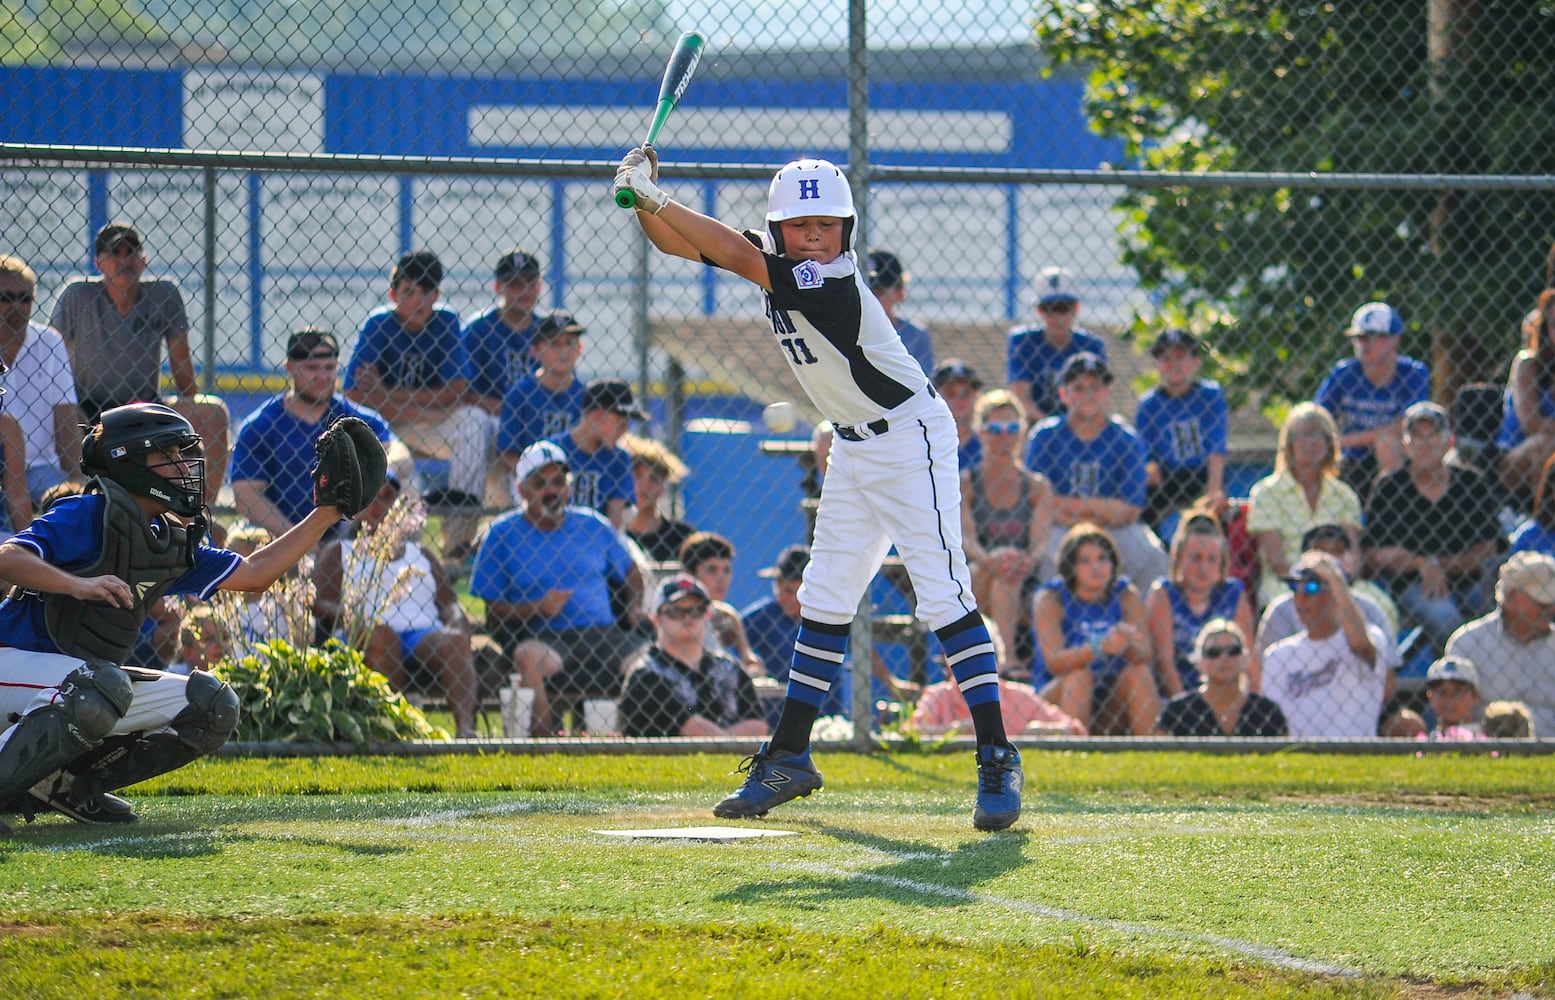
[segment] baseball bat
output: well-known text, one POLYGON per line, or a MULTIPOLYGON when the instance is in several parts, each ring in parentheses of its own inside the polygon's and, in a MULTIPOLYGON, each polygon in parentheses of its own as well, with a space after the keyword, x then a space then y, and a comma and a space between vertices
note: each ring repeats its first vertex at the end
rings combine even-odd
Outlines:
MULTIPOLYGON (((651 146, 690 82, 700 58, 705 44, 703 37, 697 32, 685 32, 679 38, 667 64, 660 88, 656 109, 646 134, 643 145, 651 146)), ((619 207, 627 209, 635 208, 636 198, 631 190, 616 192, 615 201, 619 207)))

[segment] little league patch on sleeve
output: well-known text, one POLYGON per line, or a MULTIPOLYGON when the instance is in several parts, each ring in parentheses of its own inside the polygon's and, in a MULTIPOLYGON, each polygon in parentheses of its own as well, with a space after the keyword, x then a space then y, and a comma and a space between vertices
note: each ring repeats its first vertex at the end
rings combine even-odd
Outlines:
POLYGON ((819 265, 813 261, 805 260, 793 268, 793 273, 797 287, 801 289, 811 289, 823 287, 824 281, 819 265))

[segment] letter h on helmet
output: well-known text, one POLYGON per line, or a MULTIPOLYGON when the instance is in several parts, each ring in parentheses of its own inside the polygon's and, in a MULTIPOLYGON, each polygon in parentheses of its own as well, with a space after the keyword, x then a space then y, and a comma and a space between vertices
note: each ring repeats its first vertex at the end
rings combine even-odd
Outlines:
POLYGON ((769 204, 766 219, 778 255, 785 252, 779 222, 810 215, 844 219, 843 243, 845 250, 852 250, 856 218, 856 212, 851 188, 845 176, 839 168, 827 160, 807 158, 790 162, 776 172, 769 188, 769 204))

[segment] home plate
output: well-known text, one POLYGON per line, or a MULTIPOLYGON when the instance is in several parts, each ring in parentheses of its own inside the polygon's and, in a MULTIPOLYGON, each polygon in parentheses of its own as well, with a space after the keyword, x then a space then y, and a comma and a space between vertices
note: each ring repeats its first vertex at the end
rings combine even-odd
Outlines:
POLYGON ((669 839, 724 842, 765 837, 784 837, 798 835, 797 831, 770 829, 756 829, 745 827, 704 826, 697 827, 626 830, 595 830, 591 831, 602 835, 627 838, 669 839))

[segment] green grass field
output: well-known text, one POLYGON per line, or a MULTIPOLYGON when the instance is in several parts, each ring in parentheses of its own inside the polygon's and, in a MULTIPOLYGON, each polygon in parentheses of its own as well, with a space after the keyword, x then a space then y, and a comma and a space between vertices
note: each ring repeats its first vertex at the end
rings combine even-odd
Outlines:
POLYGON ((1026 753, 1026 813, 1013 830, 989 836, 971 830, 971 754, 821 755, 827 788, 749 827, 799 834, 726 843, 615 838, 595 831, 715 825, 707 806, 734 786, 728 773, 738 756, 517 756, 218 760, 199 763, 134 790, 141 824, 112 830, 43 817, 0 842, 0 997, 838 996, 923 997, 1460 997, 1555 996, 1555 757, 1268 755, 1026 753))

